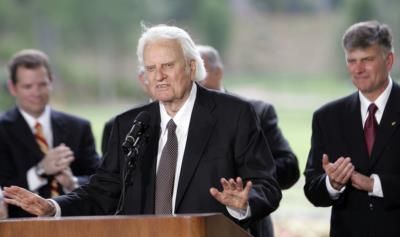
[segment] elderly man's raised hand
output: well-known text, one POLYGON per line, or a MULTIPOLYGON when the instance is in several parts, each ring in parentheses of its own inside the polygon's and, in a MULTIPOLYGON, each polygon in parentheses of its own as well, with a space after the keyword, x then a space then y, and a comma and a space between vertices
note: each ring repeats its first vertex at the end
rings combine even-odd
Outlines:
POLYGON ((251 189, 252 185, 251 181, 248 181, 244 187, 243 180, 239 177, 237 177, 236 180, 232 178, 228 180, 224 178, 221 179, 221 183, 224 190, 220 191, 214 187, 210 188, 210 194, 217 200, 221 203, 228 207, 238 209, 246 209, 248 205, 249 193, 251 189))

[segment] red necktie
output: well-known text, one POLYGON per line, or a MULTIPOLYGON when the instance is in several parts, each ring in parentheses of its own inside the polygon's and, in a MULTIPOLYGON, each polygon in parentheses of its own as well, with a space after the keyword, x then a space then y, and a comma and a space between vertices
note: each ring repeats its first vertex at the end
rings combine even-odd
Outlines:
MULTIPOLYGON (((37 122, 34 127, 35 129, 35 134, 34 134, 36 141, 38 144, 41 150, 44 154, 47 154, 49 147, 47 141, 45 137, 42 129, 42 125, 38 122, 37 122)), ((51 180, 51 197, 54 197, 59 196, 58 186, 59 186, 55 178, 53 177, 51 180)))
POLYGON ((372 149, 375 139, 378 125, 375 116, 375 114, 378 108, 377 107, 374 103, 371 103, 368 108, 368 111, 369 113, 364 126, 364 134, 365 140, 367 147, 369 156, 371 154, 372 149))

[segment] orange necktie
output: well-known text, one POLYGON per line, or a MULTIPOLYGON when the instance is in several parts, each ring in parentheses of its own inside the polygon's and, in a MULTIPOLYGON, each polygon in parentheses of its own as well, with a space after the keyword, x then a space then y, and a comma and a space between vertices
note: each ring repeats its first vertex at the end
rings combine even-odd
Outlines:
MULTIPOLYGON (((35 129, 35 134, 34 134, 36 141, 38 144, 41 150, 44 154, 47 154, 49 147, 43 132, 42 125, 38 122, 37 122, 34 127, 35 129)), ((53 177, 51 180, 51 197, 54 197, 59 196, 58 187, 59 186, 55 178, 53 177)))
POLYGON ((45 137, 44 136, 42 128, 42 125, 38 122, 37 122, 34 127, 35 129, 35 134, 34 134, 36 141, 38 144, 41 150, 44 154, 47 154, 49 147, 45 137))

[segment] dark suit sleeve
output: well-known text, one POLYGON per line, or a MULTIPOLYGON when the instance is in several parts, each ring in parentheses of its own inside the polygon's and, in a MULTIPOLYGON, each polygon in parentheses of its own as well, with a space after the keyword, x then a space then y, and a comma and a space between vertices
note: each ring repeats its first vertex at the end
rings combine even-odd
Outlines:
POLYGON ((246 180, 252 180, 253 186, 249 196, 249 203, 252 215, 252 219, 259 219, 271 213, 278 207, 281 196, 279 185, 275 179, 275 167, 271 152, 262 132, 257 124, 257 118, 253 107, 249 104, 248 110, 243 113, 238 123, 240 127, 236 128, 238 132, 235 147, 235 154, 237 154, 235 158, 239 174, 242 177, 246 180))
POLYGON ((115 119, 110 119, 112 120, 107 121, 105 125, 104 125, 101 144, 102 155, 104 156, 107 150, 107 148, 109 140, 111 133, 112 127, 114 120, 115 119))
POLYGON ((95 172, 99 165, 100 160, 96 151, 94 138, 91 127, 89 122, 85 121, 82 126, 82 133, 80 137, 79 146, 77 151, 75 151, 75 161, 71 165, 74 175, 78 178, 78 182, 80 185, 84 184, 88 182, 88 177, 95 172))
MULTIPOLYGON (((66 195, 55 198, 61 208, 62 216, 99 215, 109 215, 115 212, 121 189, 120 182, 121 178, 120 173, 120 162, 118 158, 122 154, 119 154, 118 144, 119 140, 118 129, 115 129, 115 133, 113 130, 110 136, 110 151, 103 158, 100 166, 95 173, 90 179, 89 183, 66 195)), ((118 127, 118 125, 112 125, 118 127)))
POLYGON ((318 206, 329 206, 333 204, 334 200, 331 199, 327 190, 325 181, 326 175, 322 167, 322 155, 326 152, 324 147, 324 143, 323 128, 321 120, 318 113, 315 113, 313 117, 312 126, 311 148, 309 154, 304 173, 306 179, 304 189, 305 194, 308 199, 313 205, 318 206))
POLYGON ((23 170, 28 170, 30 165, 19 161, 12 158, 14 157, 12 151, 10 144, 10 139, 7 139, 7 134, 5 131, 3 126, 0 126, 0 186, 4 187, 5 186, 15 185, 26 188, 28 187, 26 175, 26 172, 19 172, 18 167, 16 167, 16 162, 19 162, 25 169, 23 170))
POLYGON ((290 147, 288 141, 284 137, 278 125, 278 119, 274 107, 270 105, 263 103, 262 108, 258 114, 260 119, 260 123, 269 145, 275 162, 276 167, 277 179, 279 184, 282 189, 287 189, 296 183, 299 178, 300 174, 298 162, 297 158, 290 147))
MULTIPOLYGON (((381 185, 384 197, 384 204, 387 209, 398 208, 400 207, 400 191, 399 193, 400 185, 400 175, 396 174, 378 174, 379 178, 381 182, 381 185)), ((396 159, 398 158, 397 156, 396 159)))

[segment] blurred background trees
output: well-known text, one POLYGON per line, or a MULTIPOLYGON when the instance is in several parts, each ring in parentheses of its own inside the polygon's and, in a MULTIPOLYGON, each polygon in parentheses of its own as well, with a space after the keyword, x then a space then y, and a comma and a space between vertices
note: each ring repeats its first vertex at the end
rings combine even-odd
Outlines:
POLYGON ((107 100, 119 97, 144 97, 142 93, 132 81, 135 77, 136 69, 135 53, 137 40, 141 30, 141 21, 149 25, 164 23, 175 24, 185 28, 203 41, 213 45, 223 52, 229 44, 230 18, 231 11, 229 1, 197 0, 192 1, 180 0, 160 1, 122 0, 110 1, 106 0, 90 1, 71 0, 65 1, 39 0, 5 0, 0 2, 0 61, 2 68, 1 79, 2 83, 0 108, 8 107, 9 103, 6 97, 6 93, 4 84, 7 78, 5 65, 10 56, 15 52, 23 48, 38 48, 44 51, 50 56, 57 78, 56 85, 63 88, 57 91, 57 97, 68 103, 76 99, 83 100, 107 100), (71 97, 71 92, 77 96, 71 97))
POLYGON ((375 1, 371 0, 255 0, 248 1, 236 0, 171 0, 167 1, 157 0, 120 0, 110 1, 106 0, 88 1, 73 0, 63 1, 41 0, 1 0, 0 5, 0 43, 1 83, 0 110, 10 104, 5 88, 7 59, 15 52, 23 48, 38 48, 49 54, 57 77, 56 85, 63 90, 57 90, 57 98, 66 103, 74 103, 74 100, 114 100, 123 97, 140 98, 144 96, 133 81, 135 77, 136 67, 135 47, 137 39, 141 31, 140 22, 150 25, 161 23, 175 24, 188 30, 194 37, 196 43, 213 45, 221 52, 229 72, 240 75, 258 75, 282 73, 296 74, 325 73, 333 74, 343 72, 342 55, 340 47, 340 37, 344 29, 353 22, 369 19, 376 19, 389 23, 393 29, 398 40, 400 19, 396 11, 400 3, 394 0, 375 1), (71 93, 77 96, 70 97, 71 93))

